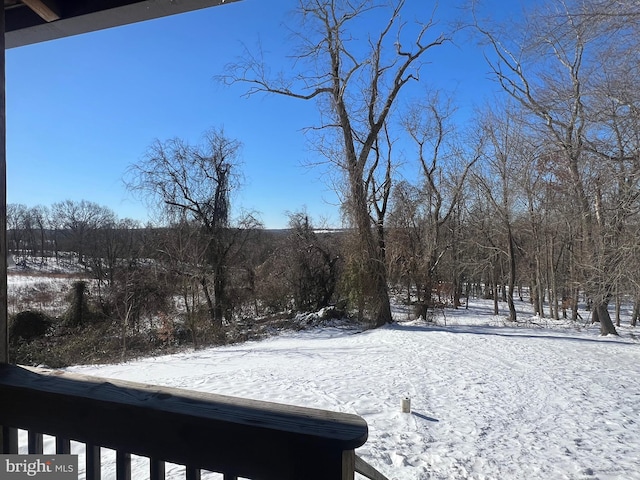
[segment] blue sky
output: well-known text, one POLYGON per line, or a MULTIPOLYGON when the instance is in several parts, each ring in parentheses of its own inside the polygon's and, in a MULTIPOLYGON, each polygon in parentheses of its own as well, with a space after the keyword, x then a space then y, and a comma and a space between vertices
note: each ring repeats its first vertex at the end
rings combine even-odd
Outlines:
MULTIPOLYGON (((318 160, 305 139, 302 128, 313 125, 318 116, 314 103, 273 96, 242 97, 244 86, 224 87, 213 78, 240 55, 243 43, 250 47, 260 40, 278 70, 277 60, 291 52, 287 29, 294 0, 243 0, 233 4, 15 49, 7 51, 7 106, 8 202, 32 206, 66 200, 89 200, 112 208, 121 219, 127 217, 145 221, 149 218, 146 205, 127 191, 122 180, 127 167, 141 158, 154 139, 165 140, 176 136, 195 144, 209 127, 223 127, 227 135, 242 142, 242 189, 234 197, 235 208, 257 211, 267 228, 281 228, 287 225, 286 213, 305 208, 318 224, 322 218, 333 226, 341 225, 337 199, 323 169, 304 166, 318 160)), ((489 79, 480 49, 462 37, 457 42, 440 48, 429 57, 429 88, 442 88, 452 92, 462 112, 469 112, 497 87, 489 79)), ((417 17, 432 10, 432 2, 425 0, 407 0, 408 14, 417 17)), ((441 29, 446 30, 446 19, 459 14, 454 3, 442 2, 437 17, 442 18, 441 29)))

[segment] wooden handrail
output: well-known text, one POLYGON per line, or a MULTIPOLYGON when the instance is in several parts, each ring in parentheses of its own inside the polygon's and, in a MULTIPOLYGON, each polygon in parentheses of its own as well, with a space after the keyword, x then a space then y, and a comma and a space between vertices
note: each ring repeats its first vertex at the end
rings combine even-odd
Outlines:
POLYGON ((371 480, 390 480, 376 469, 360 457, 356 455, 355 458, 355 472, 360 474, 371 480))
POLYGON ((149 385, 86 376, 4 364, 0 366, 0 426, 19 428, 150 458, 184 465, 193 468, 225 473, 230 479, 237 476, 260 479, 354 479, 355 449, 367 441, 367 425, 363 419, 354 415, 149 385))

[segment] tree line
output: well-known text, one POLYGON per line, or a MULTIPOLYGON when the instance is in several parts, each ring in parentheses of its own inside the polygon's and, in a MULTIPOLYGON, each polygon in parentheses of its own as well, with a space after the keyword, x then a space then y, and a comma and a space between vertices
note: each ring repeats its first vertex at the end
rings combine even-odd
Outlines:
POLYGON ((481 1, 469 2, 461 19, 444 27, 437 20, 437 4, 423 10, 424 18, 402 18, 408 1, 298 0, 298 43, 292 50, 292 68, 272 75, 262 52, 251 52, 230 65, 221 77, 227 84, 246 84, 248 97, 261 93, 317 101, 321 122, 310 129, 312 140, 342 182, 344 216, 359 242, 349 266, 359 278, 361 306, 377 326, 390 321, 389 284, 394 277, 404 277, 429 302, 433 286, 445 276, 458 292, 463 279, 484 271, 484 286, 504 283, 510 318, 515 321, 514 296, 517 284, 527 279, 536 313, 543 315, 546 297, 554 316, 567 303, 576 319, 579 294, 585 294, 604 335, 617 333, 607 307, 615 298, 617 310, 623 293, 636 298, 636 237, 638 202, 639 132, 638 3, 624 0, 550 0, 528 4, 521 16, 495 21, 495 10, 481 1), (429 79, 439 74, 437 62, 429 62, 431 52, 454 42, 475 42, 502 94, 483 107, 464 134, 455 120, 455 105, 440 92, 414 96, 404 110, 397 100, 413 86, 421 84, 428 93, 429 79), (419 168, 418 178, 401 181, 397 176, 402 157, 396 150, 402 135, 415 145, 412 152, 404 152, 419 168), (398 252, 391 243, 397 237, 404 239, 398 252))
POLYGON ((290 214, 290 229, 277 234, 263 229, 258 219, 248 212, 231 218, 231 192, 238 187, 238 140, 228 138, 221 128, 208 131, 198 146, 177 139, 155 142, 127 174, 127 184, 165 216, 164 228, 141 228, 90 202, 63 202, 50 208, 9 206, 9 245, 16 251, 57 255, 63 242, 94 275, 104 294, 103 305, 125 323, 135 325, 142 316, 169 312, 178 298, 187 323, 203 318, 220 330, 244 316, 341 305, 377 327, 392 320, 390 296, 396 294, 427 309, 447 303, 457 307, 465 295, 475 294, 493 298, 496 315, 503 301, 509 320, 516 321, 515 301, 530 300, 537 315, 580 319, 580 302, 584 302, 603 334, 615 334, 622 301, 634 302, 633 325, 640 309, 638 237, 640 188, 639 10, 634 2, 606 0, 535 2, 520 21, 506 20, 501 24, 484 18, 481 3, 474 3, 463 29, 459 23, 447 33, 436 29, 436 9, 420 22, 407 23, 402 16, 406 1, 299 0, 297 12, 301 23, 292 73, 270 75, 262 54, 254 52, 227 66, 222 82, 248 85, 247 96, 263 93, 317 101, 322 123, 309 129, 310 138, 338 182, 345 228, 338 233, 320 233, 304 211, 290 214), (400 95, 438 73, 437 66, 426 61, 429 53, 461 37, 482 45, 488 68, 503 92, 463 125, 451 95, 426 89, 406 108, 400 108, 400 95), (353 34, 365 25, 369 34, 359 42, 353 34), (417 174, 401 176, 409 163, 417 174))
MULTIPOLYGON (((194 207, 202 216, 190 217, 184 213, 160 226, 143 225, 129 219, 120 220, 112 210, 92 202, 67 200, 48 206, 27 207, 19 204, 8 205, 8 244, 17 268, 38 265, 55 271, 78 272, 83 280, 73 282, 70 311, 83 313, 63 316, 65 325, 79 327, 96 319, 113 320, 122 326, 122 337, 150 328, 165 330, 170 337, 182 331, 195 343, 211 341, 211 332, 220 335, 240 323, 285 312, 314 312, 336 304, 340 294, 342 236, 339 232, 316 230, 307 214, 303 212, 290 213, 290 228, 283 230, 265 230, 255 219, 245 218, 232 221, 201 199, 194 207), (88 293, 91 297, 91 306, 86 306, 88 293)), ((226 209, 222 201, 218 200, 217 207, 226 209)))

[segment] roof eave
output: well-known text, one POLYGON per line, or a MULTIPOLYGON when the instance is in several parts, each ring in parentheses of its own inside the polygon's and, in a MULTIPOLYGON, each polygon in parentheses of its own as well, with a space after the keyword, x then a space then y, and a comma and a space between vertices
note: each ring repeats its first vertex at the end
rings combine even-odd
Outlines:
POLYGON ((60 19, 48 22, 33 11, 27 8, 5 8, 5 45, 7 49, 123 25, 235 2, 240 0, 110 0, 104 1, 77 2, 75 10, 68 7, 60 19))

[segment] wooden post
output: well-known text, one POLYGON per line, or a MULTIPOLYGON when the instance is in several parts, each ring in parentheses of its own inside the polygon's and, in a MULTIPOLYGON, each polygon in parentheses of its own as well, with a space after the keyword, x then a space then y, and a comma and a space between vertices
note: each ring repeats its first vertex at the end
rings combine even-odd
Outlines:
POLYGON ((29 430, 28 433, 28 454, 43 454, 43 434, 39 433, 29 430))
POLYGON ((7 454, 18 454, 18 431, 16 428, 4 427, 0 427, 0 453, 7 454))
POLYGON ((355 450, 347 450, 342 452, 342 471, 341 480, 354 480, 355 476, 355 450))
POLYGON ((92 444, 86 444, 86 480, 101 480, 101 448, 92 444))
POLYGON ((116 450, 116 480, 131 480, 131 453, 120 450, 116 450))
POLYGON ((200 469, 195 467, 191 465, 186 465, 186 479, 189 480, 200 480, 201 478, 201 473, 200 469))
POLYGON ((152 458, 150 460, 150 480, 165 480, 166 476, 166 469, 164 461, 152 458))
POLYGON ((60 436, 56 436, 56 453, 59 454, 70 454, 71 452, 71 444, 70 440, 60 436))
POLYGON ((5 78, 5 9, 3 5, 0 12, 0 122, 0 364, 9 363, 8 342, 8 315, 7 282, 7 260, 6 215, 7 209, 6 158, 6 111, 5 78))

